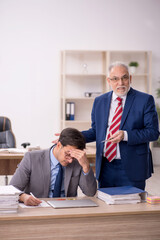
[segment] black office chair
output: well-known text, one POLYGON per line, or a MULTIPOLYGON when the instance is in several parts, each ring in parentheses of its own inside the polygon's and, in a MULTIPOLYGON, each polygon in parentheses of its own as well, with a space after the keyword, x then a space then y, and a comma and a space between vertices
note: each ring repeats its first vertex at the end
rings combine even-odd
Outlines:
MULTIPOLYGON (((11 122, 9 118, 2 116, 0 116, 0 148, 16 148, 16 142, 15 137, 12 131, 11 122)), ((25 148, 31 144, 27 142, 20 144, 25 148)), ((8 177, 6 174, 5 179, 5 184, 8 185, 8 177)))
MULTIPOLYGON (((11 122, 9 118, 0 116, 0 148, 16 148, 16 142, 15 137, 12 131, 11 124, 11 122)), ((23 146, 25 148, 31 144, 28 142, 24 142, 26 143, 22 143, 21 146, 23 146)))
POLYGON ((16 146, 16 142, 15 137, 12 131, 11 124, 11 122, 9 118, 0 116, 0 148, 15 148, 16 146))
MULTIPOLYGON (((12 131, 11 124, 11 122, 9 118, 2 116, 0 116, 0 148, 15 148, 16 146, 16 142, 15 137, 12 131)), ((5 182, 7 186, 8 183, 8 176, 5 176, 5 182)))

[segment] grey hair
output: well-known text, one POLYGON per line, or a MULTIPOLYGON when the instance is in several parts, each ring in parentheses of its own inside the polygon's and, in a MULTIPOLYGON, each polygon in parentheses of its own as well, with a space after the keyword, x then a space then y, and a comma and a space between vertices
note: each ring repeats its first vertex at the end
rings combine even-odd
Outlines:
POLYGON ((108 78, 112 69, 113 68, 117 66, 124 67, 129 74, 129 70, 128 65, 123 62, 118 61, 114 62, 111 64, 110 65, 108 69, 108 78))

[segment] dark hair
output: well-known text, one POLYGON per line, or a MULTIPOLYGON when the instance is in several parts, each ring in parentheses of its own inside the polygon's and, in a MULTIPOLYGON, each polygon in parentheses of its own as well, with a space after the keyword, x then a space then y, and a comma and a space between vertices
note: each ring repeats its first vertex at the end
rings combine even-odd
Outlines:
POLYGON ((60 135, 59 140, 63 146, 70 145, 70 146, 74 146, 78 149, 83 150, 85 147, 85 139, 81 132, 74 128, 65 128, 67 129, 63 129, 60 135))

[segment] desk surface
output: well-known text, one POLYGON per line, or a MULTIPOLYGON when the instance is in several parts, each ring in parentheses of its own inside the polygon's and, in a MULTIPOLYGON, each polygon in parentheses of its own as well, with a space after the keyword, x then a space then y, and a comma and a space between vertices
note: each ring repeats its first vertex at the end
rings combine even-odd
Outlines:
POLYGON ((0 160, 7 159, 15 159, 22 160, 22 159, 24 155, 25 154, 19 153, 15 154, 17 153, 0 153, 0 160))
POLYGON ((47 240, 56 239, 67 239, 71 240, 80 239, 86 240, 91 239, 106 239, 116 240, 120 239, 127 240, 131 239, 148 240, 160 239, 160 205, 152 205, 145 203, 121 205, 108 205, 96 198, 90 198, 99 204, 99 207, 83 208, 55 209, 50 207, 48 208, 35 208, 29 209, 19 208, 18 213, 12 214, 6 214, 0 215, 0 234, 1 238, 6 240, 11 239, 43 239, 47 240))
MULTIPOLYGON (((104 202, 95 197, 91 198, 90 198, 98 204, 98 207, 73 208, 59 209, 55 209, 51 207, 37 208, 23 208, 19 207, 18 212, 19 213, 7 214, 1 214, 0 216, 0 220, 26 219, 51 218, 73 218, 78 217, 80 218, 85 217, 104 216, 108 216, 129 215, 133 215, 138 214, 136 215, 147 214, 152 214, 159 213, 160 215, 160 204, 154 205, 153 205, 146 203, 132 204, 112 205, 108 205, 104 202)), ((86 197, 79 197, 79 199, 84 198, 86 197)), ((51 200, 50 198, 48 199, 43 199, 46 200, 51 200)))

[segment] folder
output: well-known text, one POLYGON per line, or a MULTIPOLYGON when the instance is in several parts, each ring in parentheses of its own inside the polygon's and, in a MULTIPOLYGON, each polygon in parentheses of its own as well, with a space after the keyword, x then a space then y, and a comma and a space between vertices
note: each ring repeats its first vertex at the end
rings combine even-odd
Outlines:
POLYGON ((123 186, 121 187, 101 188, 100 187, 97 191, 97 197, 102 200, 106 202, 108 204, 114 204, 131 203, 136 203, 144 201, 146 201, 147 196, 147 192, 141 189, 131 186, 123 186))
POLYGON ((66 120, 70 120, 70 102, 67 102, 66 105, 66 120))
POLYGON ((70 102, 70 120, 74 120, 75 116, 75 103, 74 102, 70 102))

